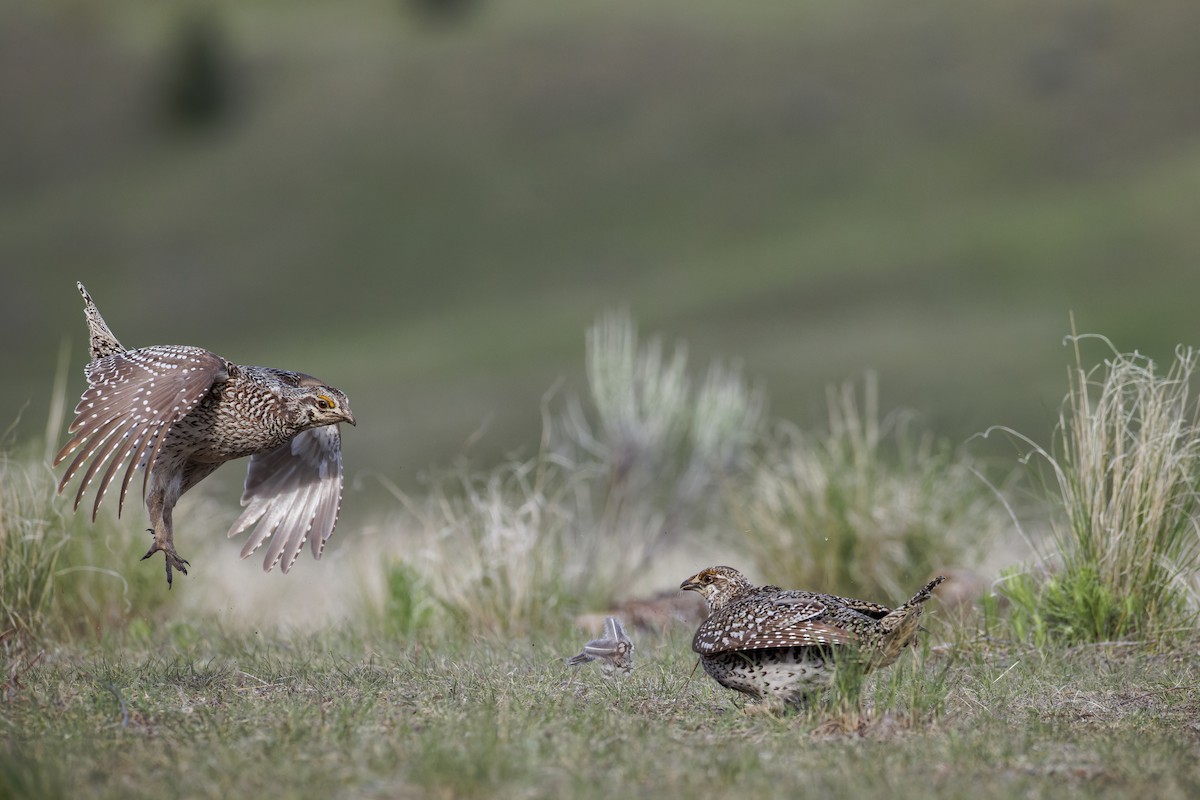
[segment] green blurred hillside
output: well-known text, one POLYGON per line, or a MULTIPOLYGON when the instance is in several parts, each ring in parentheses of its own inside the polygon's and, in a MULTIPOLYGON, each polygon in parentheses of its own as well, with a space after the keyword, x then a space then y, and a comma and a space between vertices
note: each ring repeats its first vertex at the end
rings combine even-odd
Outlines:
POLYGON ((694 363, 735 358, 767 386, 773 413, 806 422, 822 417, 825 384, 878 369, 885 406, 909 405, 956 439, 1001 422, 1043 436, 1063 390, 1069 310, 1083 330, 1107 333, 1120 347, 1165 356, 1176 342, 1198 343, 1193 300, 1200 294, 1200 105, 1196 101, 1200 4, 1185 2, 770 3, 484 0, 460 19, 418 20, 410 2, 272 2, 164 3, 117 0, 17 0, 0 6, 0 325, 10 383, 0 414, 6 424, 25 406, 23 431, 40 431, 59 346, 71 342, 71 394, 82 388, 84 326, 73 280, 84 279, 125 345, 180 342, 205 346, 237 361, 303 369, 347 390, 361 424, 346 436, 350 474, 376 469, 401 482, 461 451, 482 423, 488 430, 471 451, 483 459, 537 443, 540 398, 559 376, 579 387, 585 329, 604 308, 628 306, 644 331, 688 341, 694 363), (185 43, 199 36, 208 48, 216 110, 197 128, 166 119, 185 43))

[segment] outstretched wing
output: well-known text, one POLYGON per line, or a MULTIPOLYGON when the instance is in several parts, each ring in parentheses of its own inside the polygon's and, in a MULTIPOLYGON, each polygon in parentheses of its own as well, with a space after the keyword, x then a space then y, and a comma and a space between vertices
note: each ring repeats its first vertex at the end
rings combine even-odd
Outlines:
POLYGON ((170 427, 191 411, 216 383, 228 377, 225 360, 202 348, 186 346, 154 346, 109 355, 92 361, 84 368, 89 385, 75 409, 76 416, 69 429, 72 436, 55 457, 55 466, 79 449, 57 486, 60 493, 87 461, 92 459, 80 483, 74 502, 76 510, 85 491, 101 468, 108 463, 98 488, 92 512, 93 520, 108 487, 124 463, 129 461, 120 488, 118 514, 122 510, 131 476, 140 465, 145 467, 144 489, 170 427))
POLYGON ((762 597, 724 607, 709 617, 698 629, 693 640, 693 650, 703 655, 781 647, 844 645, 856 643, 857 638, 853 632, 820 620, 829 607, 816 597, 786 592, 772 597, 762 597))
POLYGON ((321 557, 325 543, 334 531, 339 514, 343 481, 340 433, 337 425, 329 425, 304 431, 278 448, 251 457, 241 502, 245 509, 227 534, 231 538, 255 525, 241 553, 242 558, 248 557, 268 539, 272 538, 263 563, 264 571, 269 571, 278 563, 284 573, 289 571, 307 538, 312 534, 312 551, 315 558, 321 557))

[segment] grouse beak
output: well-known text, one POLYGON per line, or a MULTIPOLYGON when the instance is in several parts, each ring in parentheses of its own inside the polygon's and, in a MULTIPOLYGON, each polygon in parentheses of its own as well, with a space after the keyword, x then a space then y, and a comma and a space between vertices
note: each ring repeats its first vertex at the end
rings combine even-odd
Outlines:
POLYGON ((696 581, 697 576, 690 577, 681 583, 680 588, 681 591, 700 591, 701 585, 696 581))
POLYGON ((350 408, 343 408, 343 421, 344 421, 353 426, 356 426, 356 421, 353 412, 348 409, 350 408))

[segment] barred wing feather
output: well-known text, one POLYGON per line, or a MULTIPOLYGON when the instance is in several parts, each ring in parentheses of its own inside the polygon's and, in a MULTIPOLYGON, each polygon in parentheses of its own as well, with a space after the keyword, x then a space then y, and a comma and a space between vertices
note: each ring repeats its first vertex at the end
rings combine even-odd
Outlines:
POLYGON ((56 466, 78 450, 59 483, 58 492, 62 491, 90 458, 90 464, 80 482, 73 505, 78 507, 86 490, 102 467, 108 463, 97 490, 92 512, 94 518, 110 484, 123 465, 127 467, 120 486, 118 513, 122 510, 130 480, 138 467, 145 467, 143 493, 161 448, 172 426, 189 413, 217 382, 228 378, 227 364, 221 357, 201 348, 186 346, 154 346, 109 355, 92 361, 84 368, 89 386, 75 408, 76 416, 69 429, 72 435, 53 460, 56 466))

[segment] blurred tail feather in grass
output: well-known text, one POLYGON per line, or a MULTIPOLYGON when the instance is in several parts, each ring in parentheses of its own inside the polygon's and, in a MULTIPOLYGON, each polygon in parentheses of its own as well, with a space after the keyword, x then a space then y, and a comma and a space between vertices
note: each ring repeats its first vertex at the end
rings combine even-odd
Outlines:
POLYGON ((633 670, 633 643, 618 618, 610 616, 605 619, 603 635, 586 643, 582 651, 566 660, 569 666, 577 666, 590 662, 597 662, 605 676, 613 676, 619 674, 627 674, 633 670))

